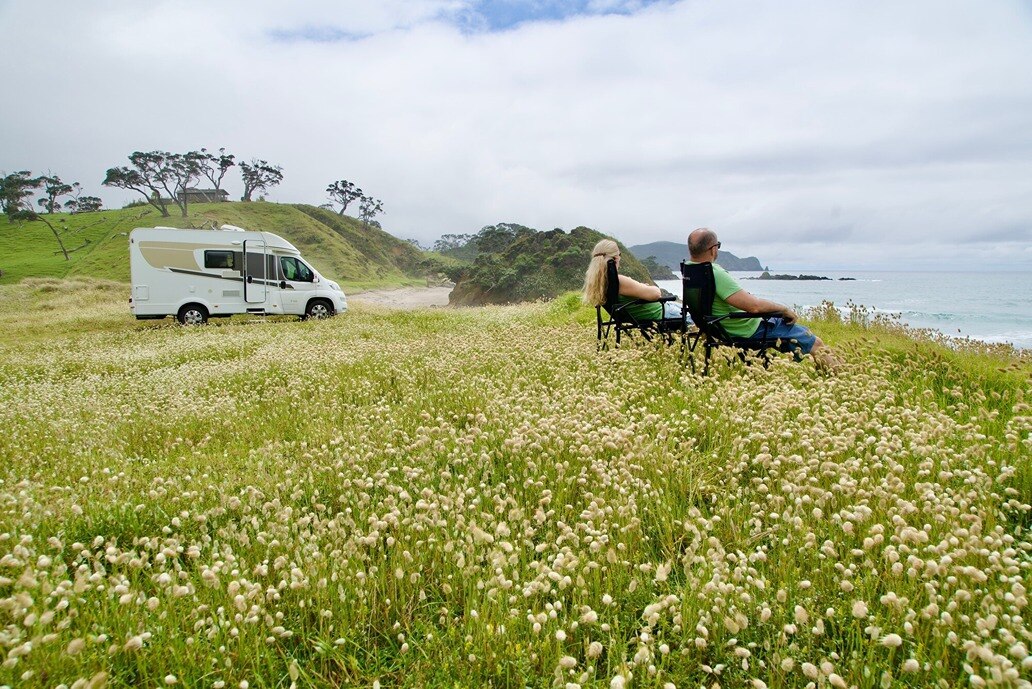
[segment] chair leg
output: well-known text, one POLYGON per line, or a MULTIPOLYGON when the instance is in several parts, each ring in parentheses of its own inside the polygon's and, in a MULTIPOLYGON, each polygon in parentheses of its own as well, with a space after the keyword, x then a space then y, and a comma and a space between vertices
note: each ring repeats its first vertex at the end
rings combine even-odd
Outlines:
POLYGON ((611 330, 611 327, 607 326, 599 325, 598 330, 598 334, 597 351, 604 351, 608 350, 609 344, 609 338, 611 330))

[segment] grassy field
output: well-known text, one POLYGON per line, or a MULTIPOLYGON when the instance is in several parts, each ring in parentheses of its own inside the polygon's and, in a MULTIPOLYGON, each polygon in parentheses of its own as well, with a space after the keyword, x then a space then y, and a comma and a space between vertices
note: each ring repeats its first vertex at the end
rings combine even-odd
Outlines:
POLYGON ((58 229, 67 248, 74 251, 66 262, 51 230, 42 222, 12 223, 0 218, 0 284, 14 284, 27 277, 83 278, 88 277, 129 282, 128 233, 135 227, 163 226, 185 228, 202 228, 226 224, 279 234, 298 247, 320 272, 351 290, 410 284, 425 284, 426 271, 419 267, 427 255, 409 244, 373 227, 365 228, 356 219, 309 206, 255 202, 191 204, 189 217, 183 219, 176 208, 170 217, 163 217, 154 209, 148 206, 81 214, 60 213, 45 217, 58 229))
POLYGON ((197 328, 129 319, 124 284, 103 281, 37 280, 0 289, 0 684, 15 686, 391 687, 880 687, 1029 686, 1032 466, 1030 360, 998 347, 954 351, 877 324, 842 323, 828 310, 813 325, 848 361, 845 373, 825 378, 809 363, 778 359, 769 366, 717 365, 707 379, 690 374, 673 349, 641 345, 596 353, 593 316, 572 297, 521 307, 396 312, 355 305, 346 315, 325 321, 233 319, 197 328))

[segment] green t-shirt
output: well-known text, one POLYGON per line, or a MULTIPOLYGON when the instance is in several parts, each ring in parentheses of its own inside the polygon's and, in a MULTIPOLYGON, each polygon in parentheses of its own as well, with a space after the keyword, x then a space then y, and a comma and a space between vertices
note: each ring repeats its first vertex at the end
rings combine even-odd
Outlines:
MULTIPOLYGON (((742 289, 736 280, 722 267, 714 263, 712 265, 715 283, 715 296, 713 304, 713 316, 721 316, 734 312, 742 312, 742 310, 734 307, 727 303, 726 299, 742 289)), ((743 338, 751 337, 757 330, 761 322, 760 318, 744 318, 740 319, 726 319, 720 322, 723 327, 731 336, 743 338)))
MULTIPOLYGON (((649 303, 636 304, 628 307, 622 310, 632 316, 639 321, 652 320, 659 320, 663 319, 664 310, 662 304, 658 302, 647 302, 649 303)), ((618 298, 618 305, 636 300, 633 298, 620 295, 618 298)))

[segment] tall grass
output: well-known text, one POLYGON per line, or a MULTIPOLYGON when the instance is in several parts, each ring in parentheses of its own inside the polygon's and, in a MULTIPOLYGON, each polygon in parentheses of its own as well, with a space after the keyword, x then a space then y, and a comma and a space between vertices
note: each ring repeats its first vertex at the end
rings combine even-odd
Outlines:
POLYGON ((863 327, 827 313, 814 326, 845 355, 848 370, 833 378, 785 358, 763 366, 717 365, 706 379, 692 375, 673 348, 631 345, 598 354, 590 314, 571 298, 522 307, 396 312, 354 305, 347 315, 323 322, 235 319, 196 328, 131 321, 119 289, 106 285, 41 282, 0 289, 0 684, 30 686, 492 686, 604 687, 1029 686, 1030 452, 1029 361, 1004 350, 960 352, 877 323, 863 327))

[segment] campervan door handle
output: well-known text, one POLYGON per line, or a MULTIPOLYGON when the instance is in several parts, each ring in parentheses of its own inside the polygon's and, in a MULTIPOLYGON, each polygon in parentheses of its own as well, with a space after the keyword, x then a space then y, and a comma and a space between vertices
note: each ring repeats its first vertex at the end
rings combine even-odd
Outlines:
POLYGON ((246 282, 250 284, 251 283, 253 282, 253 276, 249 275, 246 278, 246 282))
POLYGON ((287 284, 286 281, 280 281, 279 285, 280 289, 285 289, 287 288, 287 284))

